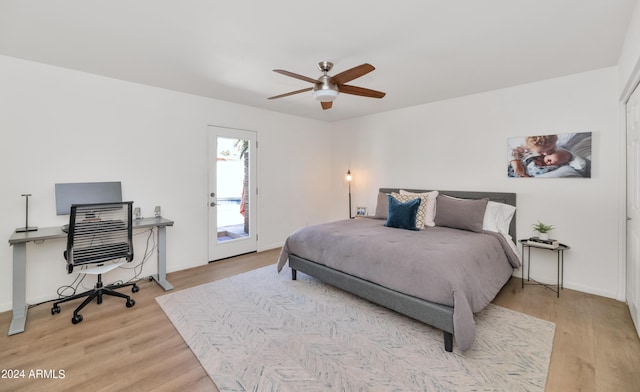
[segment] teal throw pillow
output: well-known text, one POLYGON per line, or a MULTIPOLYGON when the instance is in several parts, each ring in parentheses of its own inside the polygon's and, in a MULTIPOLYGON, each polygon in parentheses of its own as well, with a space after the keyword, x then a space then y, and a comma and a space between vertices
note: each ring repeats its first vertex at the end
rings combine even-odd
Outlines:
POLYGON ((416 225, 416 217, 421 202, 421 198, 417 198, 403 203, 399 201, 391 195, 388 195, 388 203, 389 205, 387 222, 384 226, 391 227, 412 230, 420 230, 416 225))

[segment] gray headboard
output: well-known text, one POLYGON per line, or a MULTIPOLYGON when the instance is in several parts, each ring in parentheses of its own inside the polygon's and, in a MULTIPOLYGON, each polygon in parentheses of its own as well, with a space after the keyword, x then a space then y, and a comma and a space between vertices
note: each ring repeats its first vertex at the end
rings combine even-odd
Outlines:
MULTIPOLYGON (((492 201, 503 203, 517 207, 516 202, 516 193, 492 192, 470 191, 446 191, 438 190, 439 194, 442 194, 454 197, 468 199, 478 199, 487 198, 492 201)), ((432 191, 430 190, 424 190, 401 188, 381 188, 378 191, 385 193, 398 192, 402 189, 406 191, 418 193, 432 191)), ((518 239, 516 235, 516 213, 510 223, 509 232, 515 243, 518 239)))

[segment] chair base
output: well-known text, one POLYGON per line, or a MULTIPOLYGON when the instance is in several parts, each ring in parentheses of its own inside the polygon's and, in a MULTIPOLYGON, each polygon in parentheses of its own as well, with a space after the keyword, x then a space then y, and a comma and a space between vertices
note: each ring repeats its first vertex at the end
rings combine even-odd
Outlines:
POLYGON ((98 304, 102 304, 103 295, 118 297, 126 299, 126 307, 129 308, 135 306, 135 301, 128 295, 115 291, 117 289, 131 286, 133 293, 140 291, 136 283, 115 284, 103 286, 101 274, 98 274, 98 280, 95 287, 89 291, 71 296, 54 303, 51 312, 53 316, 61 311, 59 306, 60 304, 81 298, 87 297, 74 311, 73 316, 71 320, 73 324, 77 324, 83 320, 82 315, 78 313, 87 305, 95 299, 96 299, 98 304))

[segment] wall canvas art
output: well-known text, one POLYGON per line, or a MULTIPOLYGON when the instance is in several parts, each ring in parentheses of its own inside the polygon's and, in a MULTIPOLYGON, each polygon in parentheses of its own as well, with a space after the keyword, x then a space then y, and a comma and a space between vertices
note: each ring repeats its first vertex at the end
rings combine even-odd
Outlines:
POLYGON ((525 178, 565 178, 569 177, 580 178, 591 178, 591 168, 592 132, 583 132, 579 133, 566 133, 508 138, 508 160, 507 169, 508 177, 525 178))

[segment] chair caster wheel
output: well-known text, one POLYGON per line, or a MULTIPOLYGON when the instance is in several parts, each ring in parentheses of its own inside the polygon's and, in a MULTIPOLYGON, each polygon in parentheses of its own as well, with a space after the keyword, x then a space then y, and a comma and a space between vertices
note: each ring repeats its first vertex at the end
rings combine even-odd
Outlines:
POLYGON ((61 309, 59 308, 61 307, 55 306, 51 308, 51 314, 54 315, 60 313, 61 309))
POLYGON ((135 293, 139 291, 139 287, 137 285, 133 285, 135 286, 132 286, 132 292, 135 293))
POLYGON ((129 308, 133 307, 135 305, 135 301, 133 299, 129 299, 126 303, 126 307, 129 308))
POLYGON ((78 314, 77 316, 72 317, 71 321, 72 321, 73 324, 77 324, 83 321, 83 319, 82 315, 78 314))

